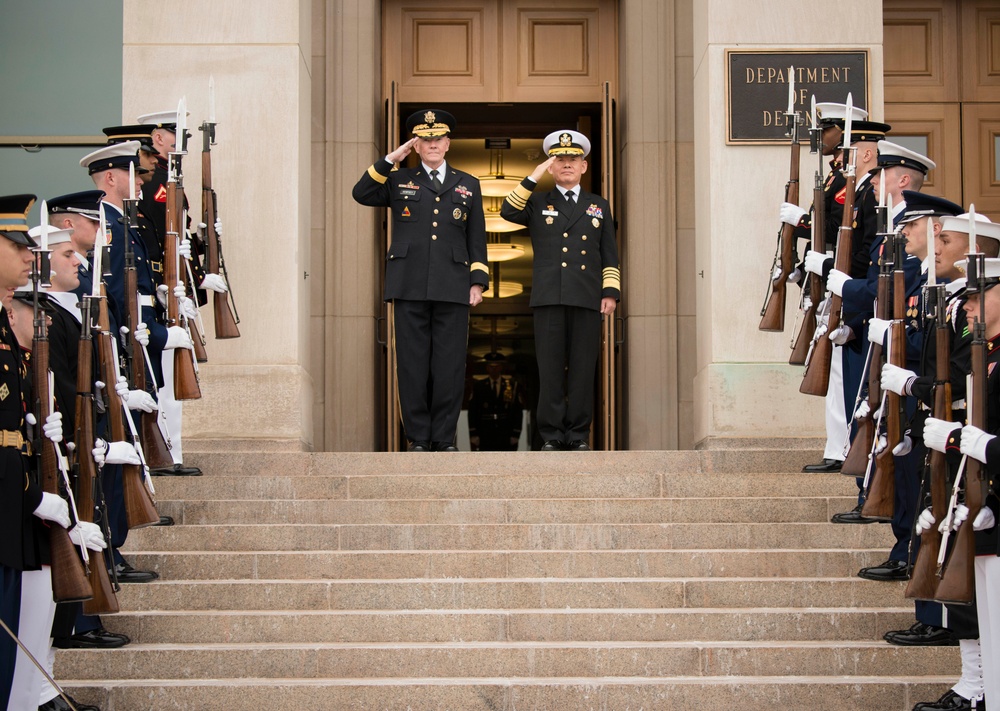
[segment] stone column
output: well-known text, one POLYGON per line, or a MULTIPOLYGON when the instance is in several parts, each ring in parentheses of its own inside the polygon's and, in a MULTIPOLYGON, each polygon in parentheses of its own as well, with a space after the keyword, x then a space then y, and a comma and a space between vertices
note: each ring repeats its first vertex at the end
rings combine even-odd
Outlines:
MULTIPOLYGON (((726 146, 725 49, 790 50, 870 49, 870 89, 873 119, 882 118, 882 3, 849 0, 822 16, 817 4, 782 0, 735 2, 728 0, 707 0, 694 3, 694 48, 695 217, 698 370, 694 385, 695 441, 707 446, 726 438, 756 438, 763 443, 784 437, 824 437, 823 399, 798 394, 802 368, 787 365, 790 332, 799 289, 790 290, 785 334, 758 332, 759 312, 772 256, 783 186, 788 177, 787 146, 726 146)), ((816 160, 803 151, 802 174, 809 186, 816 160)))
POLYGON ((240 340, 214 340, 210 309, 204 309, 210 362, 201 366, 202 400, 185 403, 184 432, 186 450, 209 445, 207 440, 235 440, 257 448, 309 448, 312 444, 313 385, 310 370, 309 300, 305 272, 310 272, 310 74, 312 6, 309 0, 222 0, 210 3, 185 0, 152 3, 141 0, 124 0, 123 123, 133 123, 139 114, 176 108, 178 99, 186 96, 192 137, 183 172, 193 220, 200 220, 201 133, 196 128, 208 115, 209 76, 214 77, 218 143, 213 153, 213 180, 218 196, 226 258, 242 322, 240 340))

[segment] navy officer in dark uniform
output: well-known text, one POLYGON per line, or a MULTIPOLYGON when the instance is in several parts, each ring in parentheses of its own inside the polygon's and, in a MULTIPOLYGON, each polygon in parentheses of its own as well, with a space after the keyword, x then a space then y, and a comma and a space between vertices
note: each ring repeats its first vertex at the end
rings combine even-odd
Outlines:
POLYGON ((523 399, 518 383, 513 377, 503 375, 505 356, 498 352, 492 352, 485 355, 487 378, 475 382, 469 408, 469 421, 470 439, 479 451, 513 451, 517 448, 521 432, 523 399))
POLYGON ((614 225, 608 201, 581 188, 580 179, 586 171, 591 142, 577 131, 565 130, 551 133, 543 142, 543 149, 549 157, 506 198, 500 212, 503 219, 529 227, 534 251, 533 279, 530 305, 534 310, 535 345, 539 370, 540 390, 536 419, 545 451, 564 449, 588 450, 589 429, 593 418, 594 391, 602 315, 612 315, 620 298, 621 279, 614 225), (545 194, 531 192, 546 171, 553 175, 557 187, 545 194))
POLYGON ((479 179, 446 164, 445 157, 456 122, 450 113, 433 108, 411 114, 406 125, 414 137, 367 169, 353 189, 353 198, 362 205, 391 208, 393 231, 386 263, 384 300, 392 301, 400 407, 410 451, 457 451, 454 442, 463 399, 469 310, 481 302, 483 290, 489 285, 484 214, 479 179), (393 163, 403 161, 413 149, 422 160, 418 166, 393 170, 393 163))

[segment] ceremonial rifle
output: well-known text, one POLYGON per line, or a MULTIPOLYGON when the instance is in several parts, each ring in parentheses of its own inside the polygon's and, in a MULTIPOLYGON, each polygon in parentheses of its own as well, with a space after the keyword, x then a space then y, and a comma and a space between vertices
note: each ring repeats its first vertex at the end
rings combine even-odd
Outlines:
MULTIPOLYGON (((782 222, 779 232, 776 253, 771 272, 770 294, 761 311, 761 320, 758 328, 762 331, 783 331, 788 278, 792 271, 794 258, 794 226, 782 222)), ((785 114, 786 123, 791 122, 789 131, 791 138, 791 155, 789 179, 785 187, 785 202, 797 204, 799 199, 800 145, 798 131, 800 118, 794 109, 794 67, 789 67, 789 103, 785 114)))
MULTIPOLYGON (((33 298, 33 334, 31 358, 35 417, 39 431, 53 410, 49 366, 49 344, 47 328, 47 317, 39 302, 39 286, 49 282, 48 213, 44 200, 41 207, 41 245, 32 268, 33 298)), ((81 556, 75 548, 67 529, 57 524, 48 526, 48 532, 53 598, 57 602, 74 602, 90 599, 93 594, 81 556)), ((62 497, 60 476, 57 471, 61 454, 58 443, 49 441, 43 434, 40 438, 38 462, 41 488, 46 493, 62 497)), ((72 526, 77 523, 77 511, 75 505, 68 505, 72 526)), ((72 494, 67 487, 66 496, 72 494)))
POLYGON ((238 338, 241 334, 237 325, 240 321, 223 255, 220 236, 216 230, 217 212, 217 196, 212 186, 211 153, 211 146, 215 144, 215 130, 216 126, 214 106, 214 80, 210 79, 209 119, 201 124, 200 129, 203 133, 202 170, 202 221, 205 225, 205 235, 208 251, 208 272, 221 276, 230 290, 224 293, 213 292, 213 308, 216 339, 238 338))
MULTIPOLYGON (((77 373, 77 393, 75 405, 75 432, 73 441, 76 445, 77 493, 80 520, 93 523, 100 520, 106 541, 111 541, 105 507, 101 507, 101 514, 99 520, 97 514, 98 508, 103 496, 100 473, 91 454, 95 442, 94 413, 96 405, 93 389, 94 359, 92 329, 96 326, 97 306, 90 295, 84 295, 81 300, 82 327, 78 350, 77 373)), ((83 604, 84 615, 112 614, 119 612, 116 590, 110 580, 107 563, 103 554, 97 553, 99 560, 89 568, 89 580, 94 597, 83 604)))
MULTIPOLYGON (((181 316, 179 302, 173 291, 175 286, 182 285, 179 271, 180 263, 179 246, 181 213, 178 209, 178 187, 182 184, 181 159, 185 152, 186 139, 184 102, 182 98, 178 107, 177 120, 177 151, 169 154, 168 180, 166 186, 166 230, 164 244, 164 283, 167 287, 167 327, 180 325, 181 316)), ((200 399, 201 393, 196 367, 194 351, 187 348, 176 348, 173 354, 174 395, 177 400, 200 399)))
MULTIPOLYGON (((789 365, 806 365, 812 341, 817 325, 817 312, 824 293, 822 276, 809 273, 803 293, 803 317, 799 332, 794 343, 789 361, 789 365)), ((814 251, 825 253, 825 190, 823 174, 822 132, 817 123, 815 95, 812 100, 810 139, 810 153, 817 153, 819 157, 819 167, 815 174, 811 224, 812 235, 811 246, 814 251)))
MULTIPOLYGON (((826 336, 841 325, 842 297, 832 293, 829 298, 830 312, 826 330, 818 329, 811 348, 812 352, 800 388, 800 393, 821 396, 825 396, 828 388, 832 356, 833 342, 826 336)), ((838 234, 835 262, 836 269, 845 273, 850 273, 852 255, 853 223, 856 183, 856 151, 851 145, 851 127, 852 99, 849 93, 847 100, 847 106, 844 135, 845 173, 846 180, 843 219, 838 234)))

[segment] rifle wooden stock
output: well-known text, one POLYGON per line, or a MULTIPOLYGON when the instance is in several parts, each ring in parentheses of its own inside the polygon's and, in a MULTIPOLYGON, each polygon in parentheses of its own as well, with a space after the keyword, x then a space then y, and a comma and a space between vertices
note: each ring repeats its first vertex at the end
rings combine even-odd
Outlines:
MULTIPOLYGON (((937 601, 959 604, 971 604, 975 599, 975 541, 973 523, 984 503, 983 486, 983 467, 977 459, 967 457, 964 477, 965 504, 969 510, 968 516, 951 537, 955 542, 945 562, 935 596, 937 601)), ((969 412, 969 423, 981 429, 986 428, 986 394, 987 390, 986 343, 982 335, 982 324, 976 323, 971 355, 972 367, 972 388, 969 412)))
POLYGON ((204 363, 208 361, 208 356, 203 337, 197 324, 194 320, 189 320, 188 325, 194 348, 195 359, 199 363, 204 363))
MULTIPOLYGON (((96 488, 100 485, 96 465, 90 453, 94 445, 94 410, 95 404, 92 386, 93 362, 93 341, 89 326, 90 320, 85 311, 78 351, 77 380, 77 395, 75 405, 76 432, 73 440, 77 446, 77 488, 76 497, 80 520, 92 523, 98 520, 96 488)), ((94 597, 83 603, 84 615, 116 614, 120 609, 109 575, 108 568, 103 552, 92 553, 95 559, 89 567, 89 582, 94 597)))
MULTIPOLYGON (((148 489, 145 484, 140 466, 127 464, 123 466, 123 485, 127 522, 130 529, 153 525, 159 522, 159 515, 148 489)), ((116 383, 119 371, 110 339, 114 337, 109 331, 109 324, 106 299, 100 299, 100 305, 98 354, 101 366, 102 378, 109 388, 114 388, 111 384, 116 383)), ((110 394, 107 412, 112 441, 127 441, 126 437, 122 404, 115 394, 110 394)))
MULTIPOLYGON (((167 303, 167 327, 180 325, 180 312, 177 298, 172 291, 179 282, 178 268, 177 239, 179 232, 178 194, 175 181, 169 180, 166 187, 166 234, 164 242, 164 283, 168 286, 167 303)), ((186 348, 176 348, 173 353, 174 396, 178 400, 200 399, 201 395, 195 364, 195 356, 193 351, 186 348)))
MULTIPOLYGON (((950 331, 945 318, 947 306, 940 301, 944 299, 944 289, 937 287, 936 303, 935 356, 936 354, 933 417, 951 422, 951 411, 950 354, 950 331)), ((937 577, 937 558, 942 538, 937 525, 932 525, 921 534, 920 545, 905 594, 908 599, 934 600, 939 581, 937 577)), ((931 510, 936 522, 944 520, 948 503, 948 467, 944 453, 930 449, 929 472, 930 480, 931 510)), ((918 509, 924 504, 921 500, 918 505, 918 509)))
MULTIPOLYGON (((784 326, 787 289, 787 279, 793 269, 794 251, 794 239, 793 234, 794 226, 782 222, 780 234, 780 273, 771 280, 771 292, 766 303, 759 326, 760 331, 783 331, 784 326)), ((792 128, 791 159, 789 177, 785 190, 785 202, 797 204, 799 199, 800 144, 798 140, 796 123, 792 128)))
POLYGON ((841 469, 843 475, 858 477, 865 477, 869 466, 869 458, 874 440, 875 423, 871 412, 857 422, 857 432, 841 469))
MULTIPOLYGON (((68 530, 55 523, 48 530, 53 598, 55 602, 75 602, 89 599, 94 595, 78 551, 70 539, 68 530)), ((51 413, 49 405, 49 347, 45 323, 46 315, 42 313, 36 317, 35 331, 32 348, 32 372, 38 427, 42 425, 51 413)), ((44 492, 60 497, 57 459, 54 447, 58 446, 43 436, 40 440, 41 486, 44 492)))
MULTIPOLYGON (((228 277, 222 265, 221 242, 215 227, 217 216, 216 196, 212 186, 210 141, 207 131, 202 156, 202 192, 203 220, 206 226, 206 238, 208 249, 208 272, 223 275, 228 283, 228 277)), ((230 304, 232 296, 231 291, 222 294, 213 291, 213 310, 216 339, 240 338, 240 332, 230 304)))
MULTIPOLYGON (((808 273, 808 285, 810 300, 810 305, 803 313, 803 320, 788 363, 794 365, 805 365, 808 353, 817 325, 817 311, 824 294, 823 281, 821 277, 815 274, 808 273)), ((821 253, 825 252, 825 201, 824 188, 820 173, 818 172, 813 196, 812 237, 812 249, 821 253)))
MULTIPOLYGON (((800 389, 800 393, 821 396, 825 396, 828 388, 833 344, 827 336, 841 325, 842 297, 831 293, 829 319, 826 334, 822 334, 816 341, 800 389)), ((838 236, 835 263, 835 269, 850 274, 852 252, 853 230, 853 219, 856 183, 856 177, 853 167, 848 172, 845 190, 844 217, 838 236)))

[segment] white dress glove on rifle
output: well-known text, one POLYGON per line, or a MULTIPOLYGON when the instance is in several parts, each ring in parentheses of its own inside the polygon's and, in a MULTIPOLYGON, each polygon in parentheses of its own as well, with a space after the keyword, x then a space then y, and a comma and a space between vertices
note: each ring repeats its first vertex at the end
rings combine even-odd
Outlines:
POLYGON ((88 550, 99 552, 107 547, 107 543, 101 530, 97 524, 84 521, 79 521, 69 532, 69 536, 73 543, 77 545, 84 545, 88 550))
POLYGON ((100 466, 107 464, 141 465, 141 461, 133 444, 125 441, 113 442, 108 443, 98 438, 95 442, 95 446, 92 452, 95 462, 100 466))
POLYGON ((193 349, 193 343, 184 328, 177 326, 172 326, 167 329, 167 339, 164 348, 166 350, 181 348, 193 349))
POLYGON ((891 321, 873 317, 869 321, 868 339, 871 343, 884 346, 885 344, 885 335, 891 325, 891 321))
POLYGON ((779 218, 781 222, 796 227, 808 212, 797 205, 783 201, 779 213, 779 218))
POLYGON ((178 253, 181 258, 190 260, 192 252, 191 249, 191 243, 189 237, 184 237, 181 241, 178 247, 178 253))
POLYGON ((60 412, 53 412, 47 417, 42 429, 46 438, 55 443, 61 442, 63 438, 62 415, 60 412))
POLYGON ((162 307, 165 309, 167 308, 167 296, 169 289, 168 285, 163 284, 159 284, 156 289, 156 297, 162 307))
POLYGON ((937 522, 930 508, 925 508, 918 517, 915 528, 916 535, 922 535, 923 532, 930 530, 932 526, 937 522))
POLYGON ((849 275, 837 269, 831 270, 827 279, 827 288, 832 292, 838 296, 842 296, 844 284, 852 279, 849 275))
MULTIPOLYGON (((205 276, 199 288, 213 291, 219 293, 225 293, 229 290, 225 280, 221 275, 209 273, 205 275, 205 276)), ((791 280, 791 274, 788 279, 791 280)))
POLYGON ((47 492, 43 492, 41 501, 34 511, 33 514, 40 519, 58 524, 64 528, 69 528, 71 521, 67 502, 57 495, 47 492))
POLYGON ((141 410, 145 412, 152 412, 158 408, 156 401, 149 393, 141 390, 131 390, 125 377, 119 376, 116 386, 116 391, 125 406, 130 410, 141 410))
POLYGON ((870 406, 868 400, 862 400, 861 404, 859 405, 854 414, 854 420, 862 420, 870 414, 870 406))
POLYGON ((214 224, 216 233, 221 236, 222 232, 222 226, 221 219, 217 217, 214 224))
POLYGON ((931 417, 925 421, 923 433, 924 444, 927 448, 944 453, 950 438, 961 426, 960 424, 931 417))
POLYGON ((892 455, 901 457, 905 456, 912 451, 912 438, 908 435, 904 434, 902 440, 892 449, 892 455))
POLYGON ((828 337, 834 344, 842 346, 852 339, 854 336, 853 330, 848 326, 842 325, 839 326, 830 333, 828 337))
POLYGON ((805 257, 804 264, 806 271, 822 277, 825 265, 828 259, 831 263, 833 260, 826 254, 812 250, 808 250, 805 257))
POLYGON ((880 381, 882 389, 889 391, 901 396, 910 395, 910 388, 912 381, 916 379, 916 374, 912 371, 887 363, 882 368, 880 381))
POLYGON ((972 425, 966 425, 962 430, 960 448, 961 453, 969 456, 983 463, 986 463, 986 450, 987 444, 995 437, 972 425))
POLYGON ((139 323, 134 333, 135 339, 141 346, 148 347, 149 343, 149 331, 147 325, 144 323, 139 323))

